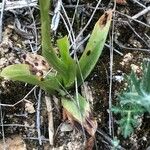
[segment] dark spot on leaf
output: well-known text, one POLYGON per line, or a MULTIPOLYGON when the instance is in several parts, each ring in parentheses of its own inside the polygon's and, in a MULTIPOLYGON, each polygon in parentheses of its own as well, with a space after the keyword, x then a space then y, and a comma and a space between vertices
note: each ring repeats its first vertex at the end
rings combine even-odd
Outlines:
POLYGON ((44 80, 43 76, 41 79, 40 77, 40 81, 44 81, 44 80))
POLYGON ((102 20, 101 24, 105 26, 107 22, 108 14, 106 13, 105 12, 104 17, 102 20))
POLYGON ((22 57, 25 61, 26 58, 26 54, 23 54, 22 57))
POLYGON ((38 70, 38 72, 39 72, 42 77, 43 75, 43 71, 42 70, 38 70))
POLYGON ((38 66, 38 63, 36 62, 33 64, 36 66, 38 66))
POLYGON ((43 59, 42 61, 42 65, 46 65, 46 63, 43 59))
POLYGON ((36 75, 37 71, 38 70, 32 69, 31 71, 32 75, 36 75))
POLYGON ((103 37, 100 41, 100 43, 104 43, 102 42, 106 40, 104 39, 103 37))
POLYGON ((25 61, 25 64, 31 65, 30 64, 28 61, 25 61))
POLYGON ((91 50, 88 50, 86 54, 88 57, 91 53, 91 50))
POLYGON ((112 16, 112 10, 109 10, 103 14, 100 18, 99 21, 99 25, 100 27, 104 27, 107 23, 107 22, 111 20, 112 16))

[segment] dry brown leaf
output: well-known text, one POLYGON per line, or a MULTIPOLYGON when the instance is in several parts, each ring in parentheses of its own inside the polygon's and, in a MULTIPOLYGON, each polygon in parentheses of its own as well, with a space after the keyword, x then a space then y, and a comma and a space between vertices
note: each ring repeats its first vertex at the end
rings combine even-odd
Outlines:
POLYGON ((93 137, 89 137, 91 138, 87 139, 85 150, 93 150, 94 144, 94 142, 95 138, 93 137))
MULTIPOLYGON (((89 113, 86 117, 84 121, 83 119, 82 125, 86 130, 90 136, 94 137, 95 133, 97 129, 97 122, 90 112, 89 113)), ((72 123, 75 127, 77 121, 78 122, 80 125, 80 121, 79 123, 77 119, 76 121, 76 117, 75 119, 71 114, 72 113, 69 113, 65 108, 63 111, 63 119, 67 119, 66 118, 70 121, 71 125, 72 123)))

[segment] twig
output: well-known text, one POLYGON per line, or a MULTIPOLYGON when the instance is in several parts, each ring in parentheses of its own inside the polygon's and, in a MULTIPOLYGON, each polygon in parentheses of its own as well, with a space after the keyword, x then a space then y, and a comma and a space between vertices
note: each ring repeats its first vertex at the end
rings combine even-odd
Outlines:
POLYGON ((138 20, 133 18, 130 16, 126 14, 124 14, 118 11, 114 11, 121 15, 126 17, 130 19, 143 25, 150 28, 150 25, 149 25, 138 20))
POLYGON ((76 3, 75 10, 73 16, 71 25, 73 26, 75 18, 79 4, 79 1, 81 0, 77 0, 77 5, 76 3))
POLYGON ((0 104, 0 106, 9 107, 13 107, 20 103, 24 101, 26 101, 26 99, 32 92, 37 86, 34 86, 23 98, 14 104, 0 104))
POLYGON ((132 19, 136 19, 141 16, 145 14, 149 11, 150 11, 150 6, 148 7, 145 8, 145 9, 133 16, 132 15, 132 19))
MULTIPOLYGON (((97 129, 97 133, 99 133, 104 139, 106 141, 112 146, 114 146, 113 143, 113 139, 106 134, 105 132, 100 129, 97 129)), ((124 148, 119 145, 118 146, 116 149, 119 150, 127 150, 124 148)))
POLYGON ((41 100, 41 88, 39 91, 37 103, 37 111, 36 122, 36 126, 38 134, 39 144, 42 145, 41 134, 40 126, 41 126, 40 112, 41 100))
MULTIPOLYGON (((35 21, 32 10, 31 11, 31 6, 28 6, 31 18, 32 18, 33 24, 33 28, 35 40, 35 45, 36 49, 35 47, 36 50, 33 51, 36 52, 38 51, 38 39, 37 30, 36 26, 35 21)), ((28 5, 29 5, 29 4, 28 3, 28 5)), ((30 42, 30 44, 31 44, 31 43, 30 42)))
POLYGON ((0 44, 2 41, 2 28, 3 20, 3 16, 5 5, 5 0, 2 0, 1 9, 0 22, 0 44))
POLYGON ((135 34, 136 36, 144 42, 147 47, 150 47, 147 43, 135 30, 131 25, 129 22, 125 21, 122 22, 126 22, 130 28, 135 34))
POLYGON ((148 39, 149 41, 150 39, 150 35, 149 37, 146 33, 144 34, 148 39))
MULTIPOLYGON (((7 10, 17 9, 19 8, 30 7, 28 6, 32 7, 37 6, 37 4, 38 0, 27 0, 29 1, 25 0, 21 0, 19 1, 6 1, 5 8, 4 7, 5 12, 7 10)), ((2 5, 4 4, 0 3, 0 11, 3 11, 1 10, 3 6, 2 5)))
MULTIPOLYGON (((83 40, 79 42, 76 48, 78 51, 80 46, 81 46, 89 39, 90 35, 89 33, 83 40)), ((71 57, 75 52, 75 50, 74 50, 70 53, 71 57)), ((71 44, 70 49, 72 46, 71 44)), ((77 52, 77 51, 76 50, 76 52, 77 52)))
POLYGON ((69 39, 70 37, 70 41, 73 42, 73 41, 70 29, 69 28, 65 19, 61 13, 60 14, 60 15, 63 21, 65 26, 68 33, 69 39))
MULTIPOLYGON (((6 150, 6 144, 5 135, 3 121, 3 115, 1 105, 0 108, 0 113, 1 123, 2 127, 1 125, 2 130, 3 144, 4 148, 3 146, 4 149, 2 150, 6 150)), ((0 101, 1 103, 1 99, 0 101)))
POLYGON ((58 0, 56 6, 55 7, 54 14, 52 18, 51 25, 51 30, 56 31, 58 27, 60 19, 60 13, 62 2, 62 0, 58 0))
MULTIPOLYGON (((115 52, 122 56, 123 56, 123 53, 122 53, 116 49, 113 49, 115 52)), ((105 46, 108 48, 112 47, 111 46, 105 43, 105 46)))
POLYGON ((133 50, 146 52, 150 52, 150 49, 146 49, 138 48, 127 47, 125 46, 117 40, 115 40, 115 43, 121 48, 128 50, 133 50))
MULTIPOLYGON (((109 88, 109 134, 113 136, 114 138, 114 132, 113 119, 113 115, 111 110, 112 106, 112 82, 113 68, 113 51, 114 47, 113 49, 114 34, 114 21, 113 19, 112 26, 112 31, 111 36, 110 40, 111 38, 110 45, 110 73, 109 88)), ((115 10, 114 12, 114 17, 115 15, 115 10)))
POLYGON ((70 39, 73 44, 74 42, 74 46, 76 42, 75 41, 75 37, 73 29, 68 16, 63 5, 61 5, 63 11, 68 23, 70 29, 70 33, 69 31, 71 38, 72 39, 70 39))
MULTIPOLYGON (((79 5, 78 6, 80 9, 85 8, 94 9, 95 11, 95 7, 94 7, 90 5, 84 4, 79 5)), ((77 6, 75 5, 64 5, 65 8, 75 8, 77 6)), ((104 7, 97 7, 97 10, 101 10, 105 11, 107 9, 104 7)))
POLYGON ((5 127, 22 127, 29 128, 33 129, 34 127, 26 125, 18 124, 0 124, 1 128, 2 126, 5 127))
POLYGON ((81 31, 76 38, 76 42, 79 38, 83 33, 90 23, 97 9, 101 2, 101 0, 99 0, 90 18, 87 23, 81 31))
MULTIPOLYGON (((39 138, 35 137, 26 137, 22 139, 36 140, 39 140, 39 138)), ((48 141, 50 140, 43 137, 41 137, 41 140, 44 141, 48 141)))
POLYGON ((144 8, 146 8, 146 6, 141 3, 137 0, 132 0, 139 5, 144 8))
POLYGON ((51 97, 47 96, 45 96, 45 100, 47 109, 48 120, 48 124, 49 138, 49 142, 52 147, 54 144, 54 129, 53 116, 53 112, 52 111, 53 107, 52 109, 51 97))

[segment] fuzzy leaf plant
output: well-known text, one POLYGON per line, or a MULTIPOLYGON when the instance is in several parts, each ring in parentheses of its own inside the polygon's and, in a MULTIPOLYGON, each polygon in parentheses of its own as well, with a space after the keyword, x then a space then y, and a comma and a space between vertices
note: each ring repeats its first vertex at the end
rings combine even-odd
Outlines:
MULTIPOLYGON (((42 56, 53 69, 56 73, 52 72, 40 77, 35 74, 35 71, 39 73, 38 69, 33 68, 33 66, 28 64, 17 64, 9 66, 3 69, 0 76, 8 79, 16 81, 20 81, 39 86, 43 89, 50 94, 58 91, 62 98, 62 104, 66 111, 71 114, 72 117, 81 124, 83 122, 87 122, 87 117, 89 120, 89 116, 90 109, 89 105, 85 98, 84 98, 78 93, 73 94, 79 97, 73 96, 73 99, 76 100, 78 99, 78 108, 76 103, 70 98, 66 98, 64 95, 63 88, 68 90, 73 87, 76 78, 78 86, 82 84, 94 67, 100 56, 104 46, 110 26, 111 22, 112 14, 111 10, 105 12, 100 18, 95 25, 88 42, 86 47, 78 62, 71 57, 69 50, 70 45, 69 40, 67 36, 58 40, 57 41, 57 45, 59 49, 59 54, 55 51, 53 47, 51 42, 49 9, 51 4, 51 0, 39 0, 40 9, 41 23, 41 33, 42 43, 41 41, 42 49, 42 56), (74 108, 73 110, 69 108, 74 108), (79 109, 82 108, 82 111, 79 109)), ((92 137, 94 132, 91 132, 92 137)), ((41 61, 45 64, 44 60, 41 61)))
POLYGON ((125 138, 129 137, 134 131, 135 128, 140 125, 139 118, 141 118, 145 112, 150 113, 150 60, 144 60, 144 62, 142 64, 142 74, 139 78, 136 73, 132 70, 130 75, 125 77, 126 80, 128 84, 127 90, 123 91, 122 92, 118 97, 118 101, 119 101, 118 105, 112 108, 112 111, 116 114, 120 114, 121 119, 119 120, 118 121, 119 127, 120 125, 121 132, 124 137, 125 138))

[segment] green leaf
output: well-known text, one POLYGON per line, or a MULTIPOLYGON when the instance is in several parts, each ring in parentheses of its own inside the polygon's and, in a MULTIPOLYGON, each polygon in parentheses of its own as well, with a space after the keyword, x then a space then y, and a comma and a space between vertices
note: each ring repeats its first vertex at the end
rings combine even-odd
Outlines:
POLYGON ((126 138, 131 135, 131 132, 132 134, 134 130, 132 125, 132 121, 133 121, 131 117, 131 113, 130 110, 127 114, 127 117, 125 117, 119 121, 120 126, 121 128, 122 134, 124 137, 125 138, 126 138))
POLYGON ((70 119, 72 120, 70 121, 76 121, 85 128, 88 133, 92 136, 94 136, 95 133, 97 128, 97 123, 96 121, 92 116, 89 103, 86 100, 86 99, 79 94, 78 95, 78 99, 77 97, 73 98, 75 100, 71 100, 68 98, 62 98, 61 103, 62 101, 62 105, 70 119))
POLYGON ((69 61, 67 60, 72 60, 72 59, 69 52, 69 48, 70 46, 67 36, 64 36, 66 37, 57 40, 57 46, 58 46, 61 57, 61 61, 62 59, 64 63, 65 61, 65 63, 69 61))
POLYGON ((84 121, 87 115, 90 110, 90 108, 89 103, 85 100, 87 99, 83 98, 80 94, 78 100, 76 99, 74 99, 74 101, 67 98, 62 98, 62 106, 71 114, 72 114, 73 117, 80 122, 80 123, 84 121))
POLYGON ((75 80, 76 72, 76 66, 75 62, 71 57, 69 51, 70 44, 69 43, 67 36, 65 36, 65 37, 58 40, 57 41, 57 45, 59 49, 61 57, 62 63, 63 61, 65 65, 67 70, 65 75, 63 76, 64 84, 65 87, 69 87, 72 86, 75 80))
POLYGON ((131 74, 130 74, 129 78, 131 81, 132 82, 130 86, 131 88, 135 88, 136 89, 134 90, 135 89, 130 89, 130 92, 132 90, 134 92, 136 90, 136 91, 139 95, 143 95, 143 93, 141 89, 141 85, 139 84, 141 84, 141 80, 139 79, 138 78, 134 71, 132 70, 131 74), (132 86, 133 84, 134 86, 135 87, 132 86))
POLYGON ((1 73, 0 72, 0 76, 8 79, 21 81, 36 85, 37 84, 39 83, 39 78, 31 73, 29 67, 29 65, 23 64, 14 64, 16 65, 11 65, 3 69, 1 73))
POLYGON ((142 83, 141 82, 142 89, 146 94, 150 94, 150 64, 149 60, 145 60, 143 63, 143 70, 142 83))
POLYGON ((61 88, 60 84, 62 83, 62 79, 61 76, 52 76, 48 75, 46 78, 41 81, 40 80, 39 86, 44 90, 50 93, 58 91, 56 92, 60 92, 61 88))
POLYGON ((112 15, 112 10, 110 10, 106 12, 101 16, 97 23, 96 23, 89 40, 85 49, 79 61, 79 66, 77 74, 78 82, 80 85, 82 81, 82 76, 83 78, 83 80, 88 76, 96 64, 100 56, 104 46, 107 36, 110 27, 112 15))
MULTIPOLYGON (((43 79, 35 75, 34 76, 30 70, 30 69, 29 65, 25 64, 14 64, 16 65, 11 65, 3 69, 1 73, 0 72, 0 76, 14 81, 20 81, 34 85, 38 85, 43 89, 47 91, 50 91, 59 90, 60 86, 59 83, 60 81, 58 81, 57 77, 48 75, 45 79, 43 79)), ((58 79, 60 80, 60 78, 58 79)))
POLYGON ((52 1, 48 0, 39 0, 40 6, 41 23, 41 29, 42 45, 42 54, 50 65, 52 65, 54 69, 56 69, 60 74, 65 75, 66 70, 65 65, 58 57, 51 43, 50 24, 50 18, 49 14, 50 2, 52 1))

